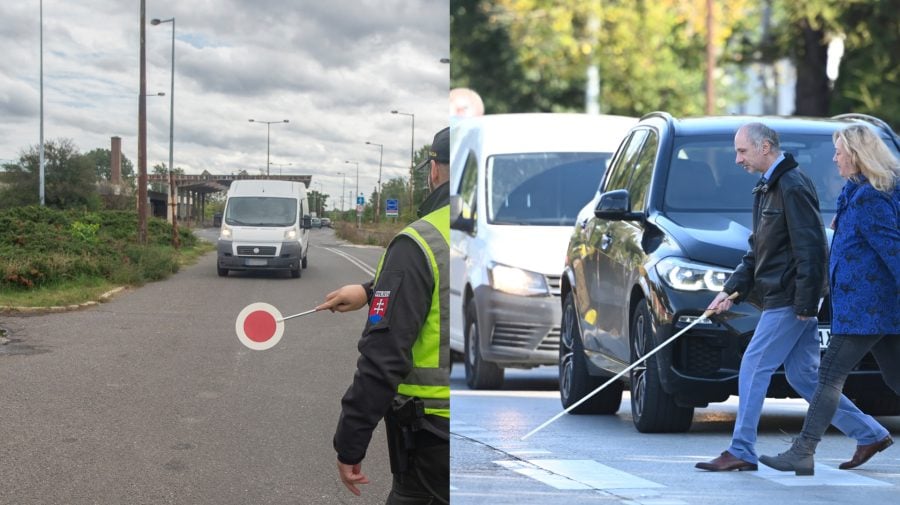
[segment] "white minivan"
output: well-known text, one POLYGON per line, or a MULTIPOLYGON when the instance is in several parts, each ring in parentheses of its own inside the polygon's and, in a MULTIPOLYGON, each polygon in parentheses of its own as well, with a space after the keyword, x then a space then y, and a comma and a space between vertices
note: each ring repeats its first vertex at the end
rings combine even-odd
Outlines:
POLYGON ((305 185, 296 181, 261 180, 239 180, 232 182, 227 197, 220 233, 217 244, 217 271, 219 276, 227 276, 230 270, 288 270, 293 278, 300 278, 302 269, 307 267, 309 245, 308 241, 311 217, 305 185))
POLYGON ((506 367, 527 368, 558 363, 561 311, 559 283, 568 242, 579 210, 593 197, 609 161, 624 135, 638 119, 620 116, 546 113, 542 114, 505 114, 468 118, 451 127, 451 215, 450 338, 451 350, 464 356, 467 385, 475 390, 501 388, 506 367))

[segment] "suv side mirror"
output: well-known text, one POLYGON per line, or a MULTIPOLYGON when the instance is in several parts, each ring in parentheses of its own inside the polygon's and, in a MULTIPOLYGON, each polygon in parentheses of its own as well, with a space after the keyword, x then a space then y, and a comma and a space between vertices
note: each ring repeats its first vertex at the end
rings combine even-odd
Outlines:
POLYGON ((303 216, 301 225, 302 229, 311 229, 312 227, 311 217, 310 215, 307 215, 303 216))
POLYGON ((631 205, 630 196, 627 190, 623 189, 608 191, 600 195, 599 201, 594 211, 595 216, 601 219, 617 221, 628 221, 643 220, 643 214, 630 211, 631 205))
POLYGON ((450 195, 450 228, 468 233, 473 233, 475 226, 475 220, 469 207, 459 195, 450 195))

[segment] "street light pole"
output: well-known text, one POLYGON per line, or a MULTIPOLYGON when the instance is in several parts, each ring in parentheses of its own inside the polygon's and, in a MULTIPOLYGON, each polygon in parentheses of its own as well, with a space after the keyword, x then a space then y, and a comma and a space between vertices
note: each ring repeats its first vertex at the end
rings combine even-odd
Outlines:
MULTIPOLYGON (((345 160, 346 164, 354 163, 356 166, 356 188, 355 195, 359 198, 359 163, 356 161, 345 160)), ((361 211, 357 208, 357 228, 361 227, 361 211)), ((358 206, 358 201, 357 204, 358 206)))
POLYGON ((266 175, 267 179, 269 177, 270 155, 270 125, 276 123, 289 123, 289 119, 285 119, 280 121, 261 121, 253 119, 249 119, 249 122, 253 122, 262 123, 266 124, 267 128, 267 156, 266 175))
POLYGON ((342 180, 341 201, 341 211, 342 215, 345 210, 344 205, 344 190, 346 177, 346 173, 344 172, 337 172, 339 173, 337 174, 342 176, 342 180))
POLYGON ((411 117, 411 146, 410 155, 411 159, 409 187, 409 195, 410 209, 413 214, 415 212, 413 199, 414 177, 414 171, 415 167, 414 158, 414 141, 415 119, 415 114, 403 112, 396 110, 392 110, 391 113, 409 116, 411 117))
POLYGON ((375 221, 377 224, 380 220, 380 212, 382 192, 381 179, 382 170, 383 152, 383 144, 366 141, 366 145, 374 145, 379 147, 380 149, 379 168, 377 184, 376 200, 375 215, 375 221))
MULTIPOLYGON (((171 22, 172 28, 171 61, 170 84, 170 120, 169 143, 169 196, 172 215, 173 235, 172 241, 175 248, 179 247, 179 240, 177 228, 177 203, 176 198, 177 192, 174 183, 173 149, 174 129, 174 81, 175 59, 175 17, 163 20, 156 18, 152 19, 150 24, 155 26, 161 24, 171 22)), ((160 96, 165 95, 160 92, 160 96)))
POLYGON ((45 178, 44 169, 45 160, 44 141, 44 112, 43 107, 44 103, 43 92, 43 15, 42 0, 40 3, 40 119, 39 148, 39 198, 41 207, 45 205, 45 178))

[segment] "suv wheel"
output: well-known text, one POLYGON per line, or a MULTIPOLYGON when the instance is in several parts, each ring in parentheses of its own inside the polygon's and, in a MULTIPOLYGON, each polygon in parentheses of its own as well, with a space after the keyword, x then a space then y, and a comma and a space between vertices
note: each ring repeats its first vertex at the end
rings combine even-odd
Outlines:
MULTIPOLYGON (((566 296, 562 317, 559 353, 559 384, 562 406, 567 409, 606 382, 603 378, 594 377, 588 373, 581 335, 577 320, 577 313, 574 303, 574 298, 571 293, 566 296)), ((623 386, 622 381, 617 381, 569 412, 573 414, 615 414, 618 410, 622 400, 623 386)))
POLYGON ((223 277, 227 277, 228 275, 229 269, 217 268, 217 272, 218 276, 223 277))
MULTIPOLYGON (((671 395, 667 394, 662 387, 655 355, 630 371, 631 383, 631 402, 633 422, 638 431, 644 433, 666 433, 687 431, 691 426, 694 408, 678 406, 671 395)), ((641 300, 633 315, 630 334, 631 352, 631 364, 653 350, 655 340, 652 333, 651 316, 645 300, 641 300)))
POLYGON ((504 378, 504 369, 493 363, 485 361, 481 357, 479 344, 480 338, 477 321, 477 314, 474 301, 469 301, 467 306, 466 321, 465 350, 465 373, 467 385, 472 389, 498 389, 502 387, 504 378))

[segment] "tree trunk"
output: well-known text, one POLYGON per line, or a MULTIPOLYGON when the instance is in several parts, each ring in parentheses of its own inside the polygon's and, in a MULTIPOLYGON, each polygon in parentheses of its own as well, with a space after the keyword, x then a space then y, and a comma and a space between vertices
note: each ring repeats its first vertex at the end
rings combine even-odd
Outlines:
POLYGON ((795 60, 797 71, 795 106, 794 114, 805 116, 827 116, 829 112, 829 104, 830 96, 829 81, 826 73, 827 57, 827 45, 825 41, 824 31, 820 29, 813 29, 807 20, 803 19, 798 26, 803 43, 795 60))

